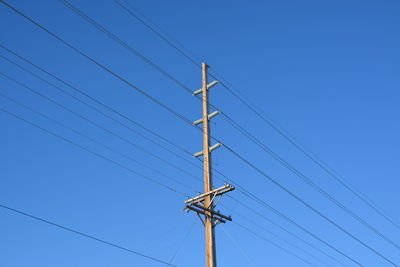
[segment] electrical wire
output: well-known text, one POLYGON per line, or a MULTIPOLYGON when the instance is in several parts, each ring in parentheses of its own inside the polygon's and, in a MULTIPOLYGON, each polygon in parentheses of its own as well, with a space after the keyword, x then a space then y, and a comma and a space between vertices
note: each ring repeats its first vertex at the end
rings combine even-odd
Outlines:
POLYGON ((175 189, 156 180, 148 176, 134 170, 122 164, 103 155, 87 148, 63 136, 49 130, 18 115, 2 108, 0 108, 0 111, 23 122, 27 124, 43 131, 74 146, 95 156, 111 163, 136 175, 152 182, 173 192, 177 193, 185 197, 189 197, 189 196, 175 189))
MULTIPOLYGON (((234 185, 242 194, 264 207, 272 211, 279 216, 285 220, 311 236, 322 243, 335 251, 359 266, 365 266, 359 262, 355 259, 339 249, 333 245, 332 245, 309 230, 294 221, 261 199, 237 183, 232 179, 228 177, 216 168, 211 169, 226 179, 224 182, 229 182, 234 185)), ((236 202, 240 203, 237 199, 236 202)), ((254 210, 253 208, 249 210, 254 210)), ((230 197, 234 199, 236 198, 230 197)), ((262 216, 263 218, 266 216, 262 216)))
MULTIPOLYGON (((1 96, 33 112, 34 113, 46 118, 51 121, 59 125, 72 131, 77 134, 86 138, 94 142, 115 152, 113 149, 81 133, 53 119, 48 116, 36 111, 28 106, 25 105, 5 95, 0 93, 0 97, 1 96)), ((169 261, 170 264, 173 261, 169 261)), ((137 162, 135 159, 134 161, 137 163, 137 162)), ((141 165, 144 165, 142 164, 138 163, 141 165)), ((176 254, 175 252, 174 257, 176 254)), ((174 258, 173 256, 172 260, 174 258)), ((117 153, 120 154, 122 153, 117 153)))
MULTIPOLYGON (((181 81, 164 70, 157 64, 147 58, 142 54, 111 32, 106 29, 92 18, 83 12, 66 0, 57 0, 75 13, 81 17, 93 26, 101 31, 117 43, 119 44, 129 51, 129 52, 138 57, 157 70, 162 74, 177 84, 187 92, 192 95, 193 90, 181 82, 181 81)), ((197 95, 196 98, 197 100, 202 101, 197 95)), ((209 105, 211 106, 217 109, 214 105, 209 105)))
POLYGON ((65 45, 73 50, 93 63, 125 84, 129 87, 138 92, 155 103, 163 108, 178 118, 186 122, 187 124, 192 125, 192 121, 186 117, 180 114, 176 111, 170 107, 164 104, 157 99, 146 92, 142 89, 127 80, 115 72, 108 68, 80 50, 63 39, 40 24, 34 20, 18 10, 6 2, 2 0, 0 3, 4 4, 5 6, 9 8, 17 14, 24 18, 34 25, 53 37, 65 45))
POLYGON ((115 137, 121 140, 135 148, 151 156, 168 165, 173 168, 174 168, 187 175, 198 181, 201 179, 173 163, 167 161, 161 157, 136 144, 132 142, 128 139, 108 129, 84 116, 77 112, 76 112, 62 104, 47 96, 22 83, 7 75, 1 72, 0 71, 0 76, 2 76, 24 88, 35 94, 59 107, 64 110, 89 123, 115 137))
POLYGON ((269 230, 265 227, 245 216, 236 211, 234 211, 230 208, 225 205, 223 205, 226 209, 230 210, 233 214, 237 214, 238 216, 239 217, 249 222, 278 239, 292 247, 293 247, 307 255, 324 264, 325 265, 329 266, 330 265, 326 262, 315 256, 309 252, 302 248, 294 244, 293 243, 269 230))
MULTIPOLYGON (((354 186, 344 182, 343 176, 338 175, 336 171, 329 167, 319 159, 312 153, 307 151, 301 143, 289 133, 275 122, 268 116, 257 111, 262 109, 253 107, 256 105, 251 105, 251 101, 233 87, 231 83, 224 78, 212 67, 212 71, 221 78, 227 82, 225 83, 220 81, 222 86, 235 97, 279 134, 283 137, 298 149, 318 166, 324 170, 328 175, 352 193, 365 204, 376 212, 397 228, 400 229, 399 223, 390 217, 387 212, 371 201, 368 197, 356 190, 354 186)), ((157 27, 159 29, 161 28, 153 22, 147 17, 141 13, 142 16, 152 23, 155 27, 153 27, 134 13, 132 9, 137 13, 139 13, 139 11, 126 1, 122 0, 127 4, 123 5, 120 0, 112 0, 116 3, 133 17, 141 23, 169 45, 175 49, 195 65, 201 67, 199 63, 197 63, 194 57, 185 52, 174 44, 173 42, 180 43, 175 39, 171 37, 169 38, 174 40, 171 41, 166 37, 161 32, 154 28, 157 27)), ((210 73, 213 78, 220 80, 214 75, 210 73)), ((199 60, 198 56, 196 60, 199 60)))
POLYGON ((108 36, 113 40, 121 45, 125 48, 130 52, 151 66, 177 84, 188 92, 192 94, 192 90, 187 86, 182 83, 176 78, 163 69, 158 65, 132 47, 121 39, 109 31, 93 19, 66 0, 59 0, 59 2, 87 21, 93 26, 104 33, 108 36))
MULTIPOLYGON (((181 192, 168 186, 161 183, 149 177, 139 173, 121 164, 102 155, 98 153, 88 149, 62 136, 40 126, 15 114, 4 109, 0 107, 0 111, 22 121, 49 134, 60 139, 69 143, 77 147, 94 155, 110 162, 131 172, 137 175, 156 183, 174 192, 184 196, 189 197, 181 192)), ((257 235, 261 238, 279 248, 283 250, 287 253, 307 263, 307 261, 293 253, 285 249, 271 241, 264 238, 260 235, 257 235)), ((254 234, 256 234, 255 232, 244 226, 240 225, 242 228, 246 229, 254 234)))
POLYGON ((196 216, 192 224, 191 224, 186 233, 179 244, 178 245, 171 258, 169 261, 169 263, 172 263, 176 257, 179 251, 182 247, 185 242, 189 236, 196 222, 196 218, 197 220, 196 216))
MULTIPOLYGON (((134 85, 116 73, 112 71, 106 67, 78 49, 67 42, 38 23, 18 10, 13 7, 9 4, 4 1, 2 1, 3 4, 38 27, 40 28, 69 47, 88 59, 92 62, 100 67, 120 80, 133 89, 134 89, 162 107, 179 118, 185 121, 189 124, 191 124, 191 121, 155 98, 148 94, 138 87, 134 85)), ((375 250, 347 231, 315 209, 295 195, 292 192, 291 195, 305 205, 310 208, 323 218, 330 222, 345 233, 377 255, 384 259, 390 263, 395 264, 387 258, 375 250)), ((225 147, 243 161, 257 170, 266 177, 269 177, 259 169, 237 153, 229 147, 225 146, 225 147)), ((291 192, 286 189, 285 189, 286 192, 291 192)), ((273 183, 278 184, 276 181, 273 183)))
MULTIPOLYGON (((89 108, 95 111, 105 117, 115 122, 119 125, 127 129, 131 132, 150 142, 154 144, 173 155, 183 160, 193 166, 200 169, 202 168, 190 161, 186 158, 180 155, 168 148, 158 142, 155 141, 143 134, 138 131, 107 114, 90 104, 82 100, 66 91, 60 87, 39 76, 12 60, 4 56, 0 55, 0 59, 1 58, 14 65, 26 72, 61 92, 66 95, 70 97, 89 108)), ((149 129, 134 121, 132 121, 135 125, 142 126, 141 128, 147 129, 149 131, 149 129)), ((191 153, 183 149, 184 153, 189 153, 191 156, 191 153)), ((162 139, 168 140, 169 143, 174 143, 165 138, 162 139)), ((90 97, 90 96, 83 92, 85 96, 90 97)), ((103 106, 108 107, 104 103, 103 106)), ((160 134, 155 135, 158 137, 160 134)), ((181 147, 176 145, 175 147, 181 147)))
MULTIPOLYGON (((66 85, 74 89, 80 93, 83 94, 96 102, 109 109, 111 109, 110 108, 97 100, 88 95, 75 87, 49 72, 36 64, 35 64, 8 48, 0 44, 0 48, 1 47, 24 61, 42 71, 61 82, 66 85)), ((8 59, 3 57, 6 60, 15 65, 19 67, 25 71, 31 74, 45 82, 47 82, 47 81, 36 75, 27 70, 18 64, 8 59)), ((144 128, 146 131, 165 141, 166 141, 170 144, 176 146, 176 144, 169 140, 166 140, 165 138, 158 134, 153 134, 155 133, 147 128, 144 128)), ((181 150, 186 153, 191 155, 191 153, 184 149, 178 146, 177 148, 181 150)), ((130 120, 129 118, 124 115, 121 115, 126 119, 130 120)), ((110 110, 115 113, 120 114, 114 110, 110 110)), ((143 127, 144 126, 140 125, 139 126, 143 128, 143 127)), ((133 123, 137 124, 137 121, 133 123)))
POLYGON ((314 265, 307 260, 286 249, 278 244, 266 238, 260 234, 253 230, 248 227, 245 226, 236 222, 234 222, 232 223, 251 233, 259 238, 272 245, 276 247, 290 255, 294 257, 307 264, 307 265, 314 266, 314 265))
MULTIPOLYGON (((239 97, 240 92, 237 89, 235 94, 232 89, 230 89, 234 87, 228 87, 225 83, 220 81, 221 86, 222 86, 250 110, 255 114, 263 121, 267 124, 280 135, 290 143, 294 146, 315 164, 323 170, 332 178, 341 185, 354 195, 366 205, 372 209, 381 216, 398 229, 400 230, 400 225, 392 219, 390 215, 377 205, 372 202, 368 197, 361 193, 354 187, 355 186, 345 182, 343 177, 334 173, 337 171, 333 171, 328 167, 326 167, 324 163, 310 152, 307 152, 307 150, 300 142, 285 130, 283 128, 281 129, 277 125, 269 116, 263 115, 248 103, 250 101, 241 94, 239 97)), ((215 75, 210 74, 212 77, 217 79, 215 75)))
MULTIPOLYGON (((177 79, 173 77, 163 70, 158 67, 157 65, 141 54, 136 50, 123 41, 118 37, 106 29, 90 17, 66 0, 58 0, 63 4, 95 27, 117 42, 140 58, 145 61, 152 66, 157 68, 158 70, 171 79, 176 82, 187 91, 192 94, 192 90, 178 81, 177 79)), ((335 204, 337 205, 354 218, 372 231, 397 248, 400 249, 400 246, 392 240, 380 232, 374 227, 369 224, 364 220, 350 210, 326 192, 324 191, 306 177, 295 170, 295 174, 297 175, 326 197, 335 204)), ((293 171, 293 167, 286 162, 286 167, 293 171)), ((230 120, 228 121, 233 121, 226 115, 224 116, 230 120)), ((250 139, 254 141, 254 137, 250 139)), ((282 164, 282 158, 281 161, 282 164)))
POLYGON ((134 254, 165 265, 178 267, 177 266, 172 264, 156 258, 139 252, 116 244, 94 236, 89 234, 84 233, 80 231, 62 225, 36 216, 26 212, 24 212, 3 204, 0 204, 0 208, 28 217, 35 220, 58 228, 75 234, 104 244, 124 251, 127 252, 134 254))
MULTIPOLYGON (((369 224, 367 223, 358 216, 345 207, 340 203, 338 202, 329 195, 327 195, 331 201, 333 201, 341 207, 345 209, 346 212, 373 231, 373 232, 377 234, 393 245, 399 248, 399 246, 390 239, 382 234, 377 230, 369 224)), ((169 44, 190 60, 197 65, 195 61, 191 58, 187 56, 184 52, 177 47, 167 39, 165 38, 154 29, 128 9, 117 0, 114 0, 117 4, 130 14, 137 19, 152 31, 169 44)), ((84 18, 98 28, 102 26, 99 25, 93 20, 75 7, 74 7, 65 0, 62 0, 63 3, 70 8, 76 13, 84 18)), ((116 37, 113 35, 109 32, 107 30, 106 34, 116 37)))
MULTIPOLYGON (((285 161, 275 153, 268 148, 257 139, 232 120, 230 117, 223 113, 224 117, 228 120, 229 123, 237 129, 243 134, 258 145, 265 151, 272 155, 276 159, 283 164, 290 170, 323 195, 359 222, 376 234, 394 246, 398 249, 400 249, 400 246, 391 239, 389 238, 356 214, 346 207, 336 199, 326 192, 319 187, 308 178, 296 169, 286 161, 285 161)), ((185 55, 182 50, 176 47, 170 42, 160 34, 142 20, 136 16, 117 0, 114 0, 118 5, 124 9, 150 29, 165 41, 171 45, 181 53, 185 55)), ((100 26, 89 17, 72 5, 65 0, 60 0, 67 6, 91 23, 98 28, 100 26)), ((106 34, 110 35, 116 37, 107 31, 106 34)))
POLYGON ((285 215, 274 208, 263 200, 256 196, 250 192, 241 188, 239 191, 244 195, 250 199, 254 200, 255 201, 262 206, 272 211, 279 216, 290 223, 313 237, 317 240, 321 242, 335 251, 348 259, 354 263, 359 266, 364 266, 364 264, 362 264, 358 261, 352 257, 343 252, 336 247, 332 245, 307 229, 294 221, 285 215))
MULTIPOLYGON (((147 17, 141 13, 129 3, 128 2, 123 0, 124 1, 125 5, 120 2, 122 1, 116 0, 112 0, 130 15, 141 23, 149 29, 160 38, 166 42, 172 47, 177 50, 180 54, 187 58, 190 61, 196 66, 200 68, 201 68, 200 59, 196 56, 192 54, 193 55, 188 55, 189 51, 186 52, 181 49, 167 38, 165 37, 160 33, 159 34, 160 27, 158 26, 154 23, 147 17), (137 13, 139 13, 145 18, 152 23, 155 27, 153 27, 148 23, 138 16, 131 10, 133 9, 137 13), (159 29, 158 30, 154 28, 156 27, 159 29)), ((173 41, 182 47, 184 46, 175 39, 173 41)), ((173 39, 170 35, 169 38, 173 39)), ((183 49, 187 50, 186 48, 183 49)), ((165 31, 164 34, 166 34, 165 31)))
MULTIPOLYGON (((275 153, 268 148, 267 152, 271 154, 272 156, 283 164, 290 170, 323 195, 359 222, 365 226, 379 236, 397 248, 400 249, 399 245, 382 233, 375 228, 345 206, 319 187, 308 178, 301 173, 291 165, 280 157, 275 153)), ((120 43, 126 47, 133 49, 114 35, 102 27, 92 19, 75 7, 65 0, 59 0, 76 13, 92 24, 94 26, 100 29, 112 38, 120 43)), ((241 132, 252 141, 256 140, 256 144, 260 146, 260 141, 253 136, 249 136, 249 132, 243 132, 244 129, 239 125, 240 128, 238 128, 238 123, 232 124, 233 120, 228 116, 224 113, 224 117, 228 119, 228 122, 241 132)), ((119 1, 115 1, 116 3, 127 11, 126 7, 122 5, 119 1)), ((153 29, 146 24, 143 24, 155 33, 157 32, 153 29)), ((145 23, 138 18, 132 14, 130 14, 143 23, 145 23)), ((173 48, 177 49, 180 53, 184 53, 176 47, 173 48)), ((263 144, 262 148, 266 151, 265 148, 266 146, 263 144)), ((174 45, 173 44, 167 41, 170 45, 174 45)), ((191 94, 191 90, 186 90, 189 91, 191 94)), ((163 35, 158 35, 161 37, 163 35)))
POLYGON ((258 146, 265 152, 272 156, 272 157, 278 161, 298 177, 313 188, 330 201, 348 214, 360 223, 369 229, 374 233, 398 249, 400 249, 400 246, 390 238, 383 234, 378 230, 356 214, 316 184, 308 177, 301 172, 296 168, 281 157, 261 141, 245 129, 240 125, 234 121, 226 114, 222 113, 227 122, 236 129, 258 146))
MULTIPOLYGON (((330 255, 321 249, 315 246, 309 242, 297 235, 291 232, 282 226, 280 224, 276 223, 264 215, 257 211, 253 208, 247 205, 235 198, 229 195, 226 196, 231 199, 245 208, 249 210, 255 214, 269 223, 280 229, 310 247, 317 251, 326 256, 337 263, 341 265, 346 266, 343 262, 338 261, 336 258, 331 255, 330 255)), ((252 222, 254 224, 258 224, 248 219, 246 219, 252 222)), ((239 215, 240 217, 245 218, 243 215, 239 215)), ((281 239, 281 236, 277 238, 281 239)), ((276 234, 270 233, 274 235, 276 234)))
MULTIPOLYGON (((24 84, 23 86, 25 87, 24 84)), ((6 77, 8 77, 7 75, 6 77)))
POLYGON ((240 154, 231 148, 226 145, 224 145, 229 151, 244 162, 253 169, 255 170, 264 177, 278 187, 305 206, 322 218, 350 237, 375 254, 392 265, 397 266, 394 262, 367 244, 334 221, 312 206, 307 202, 282 185, 251 162, 240 154))
POLYGON ((178 180, 162 172, 157 169, 152 167, 137 160, 130 156, 120 152, 117 150, 79 131, 73 128, 68 126, 61 122, 41 112, 36 110, 31 107, 20 102, 13 98, 2 93, 0 93, 0 97, 2 97, 15 104, 28 110, 34 114, 38 115, 62 127, 63 128, 68 130, 102 147, 131 161, 160 175, 190 190, 197 192, 197 191, 178 180))
POLYGON ((243 256, 246 260, 248 262, 249 266, 251 266, 255 267, 256 265, 253 261, 248 254, 240 244, 240 243, 236 241, 233 237, 227 230, 225 227, 222 227, 222 230, 235 247, 238 248, 238 249, 243 256))
MULTIPOLYGON (((117 165, 118 166, 123 168, 137 175, 147 179, 160 185, 174 192, 182 195, 188 197, 188 196, 170 187, 160 183, 149 177, 139 173, 117 162, 90 150, 64 137, 46 129, 17 115, 4 109, 0 108, 0 111, 20 120, 51 135, 63 140, 81 149, 108 161, 117 165)), ((293 253, 285 249, 271 241, 268 240, 258 234, 259 237, 279 248, 283 250, 293 256, 307 263, 307 261, 293 253)), ((254 234, 256 234, 255 232, 244 226, 240 225, 242 228, 246 229, 254 234)))
MULTIPOLYGON (((121 117, 150 134, 162 140, 172 146, 176 148, 189 155, 193 155, 189 151, 164 137, 160 134, 148 128, 136 121, 132 119, 124 114, 109 106, 88 94, 84 91, 69 83, 52 73, 40 66, 36 64, 12 50, 1 44, 0 43, 0 47, 32 66, 60 82, 70 88, 89 99, 115 114, 121 117)), ((50 85, 54 86, 54 84, 50 83, 46 80, 28 70, 17 63, 5 57, 0 55, 4 59, 16 66, 27 72, 46 83, 50 85)), ((94 107, 81 100, 76 100, 78 101, 99 113, 105 116, 110 119, 115 120, 103 112, 100 111, 94 107)), ((75 98, 75 97, 58 87, 58 89, 75 98)), ((193 164, 185 158, 181 157, 181 159, 185 159, 188 163, 193 164)), ((125 127, 126 128, 132 130, 129 126, 129 128, 125 127)), ((145 138, 142 134, 141 137, 145 138)), ((120 123, 118 120, 115 121, 120 123)), ((137 131, 134 132, 137 133, 137 131)))

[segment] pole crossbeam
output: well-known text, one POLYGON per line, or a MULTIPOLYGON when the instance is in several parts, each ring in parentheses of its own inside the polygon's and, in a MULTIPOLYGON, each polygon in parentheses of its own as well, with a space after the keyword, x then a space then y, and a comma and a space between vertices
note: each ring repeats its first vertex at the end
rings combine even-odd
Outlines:
MULTIPOLYGON (((199 205, 195 207, 194 207, 191 205, 187 205, 185 208, 196 212, 197 214, 201 214, 206 216, 206 212, 211 212, 213 215, 214 220, 219 221, 217 222, 225 223, 226 221, 227 220, 232 221, 231 217, 229 216, 230 217, 220 214, 219 212, 213 211, 212 212, 208 209, 199 205)), ((203 223, 205 222, 202 219, 203 223)), ((216 225, 214 222, 214 226, 216 225)))
POLYGON ((184 203, 188 204, 191 203, 196 203, 204 201, 204 198, 209 195, 213 195, 213 197, 220 195, 233 190, 236 188, 229 184, 226 185, 221 187, 213 190, 209 192, 205 193, 190 199, 186 200, 184 203))
POLYGON ((229 221, 233 221, 232 220, 231 216, 227 216, 222 214, 218 211, 216 211, 212 209, 202 206, 204 205, 198 204, 194 204, 191 206, 194 206, 207 212, 209 212, 214 215, 212 216, 217 216, 229 221))

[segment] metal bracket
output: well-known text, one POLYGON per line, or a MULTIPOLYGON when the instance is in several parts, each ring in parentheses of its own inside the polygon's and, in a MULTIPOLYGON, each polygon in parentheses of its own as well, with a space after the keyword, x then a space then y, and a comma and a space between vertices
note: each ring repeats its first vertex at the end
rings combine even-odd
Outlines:
POLYGON ((222 194, 220 194, 217 200, 214 204, 215 207, 220 201, 222 197, 222 194))
MULTIPOLYGON (((209 152, 211 152, 216 149, 222 146, 222 143, 218 143, 210 147, 209 148, 209 152)), ((192 155, 195 157, 198 157, 203 155, 204 153, 205 152, 201 151, 199 152, 198 152, 192 155)))
POLYGON ((200 217, 199 213, 196 213, 199 218, 201 221, 203 225, 204 227, 205 225, 205 223, 201 216, 200 217))
MULTIPOLYGON (((219 113, 220 115, 220 111, 218 110, 213 112, 207 115, 208 119, 209 120, 218 115, 219 113)), ((196 120, 193 124, 193 125, 197 125, 203 123, 203 118, 196 120)))
POLYGON ((213 224, 214 227, 221 223, 221 221, 217 220, 216 223, 213 224))
MULTIPOLYGON (((207 90, 214 86, 218 83, 220 82, 216 80, 207 85, 207 90)), ((201 93, 202 91, 202 89, 200 89, 196 90, 194 93, 193 91, 193 95, 197 95, 201 93)))

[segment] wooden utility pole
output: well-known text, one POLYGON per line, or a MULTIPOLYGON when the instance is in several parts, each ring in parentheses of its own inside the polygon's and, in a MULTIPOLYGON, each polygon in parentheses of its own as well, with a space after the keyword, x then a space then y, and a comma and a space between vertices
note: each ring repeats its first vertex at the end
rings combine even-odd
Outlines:
POLYGON ((214 211, 215 206, 214 201, 215 197, 219 197, 217 201, 218 202, 224 193, 234 190, 234 188, 230 185, 226 185, 217 189, 213 189, 212 173, 211 152, 221 146, 220 142, 210 148, 210 127, 209 120, 219 114, 219 111, 215 111, 209 115, 208 90, 219 82, 217 81, 208 84, 208 67, 206 63, 202 63, 202 88, 194 92, 195 95, 202 93, 202 99, 203 113, 202 118, 194 122, 195 125, 202 123, 203 125, 203 151, 194 154, 195 157, 203 156, 204 172, 204 194, 185 201, 188 205, 184 208, 197 212, 205 227, 206 259, 206 267, 216 267, 215 226, 219 223, 224 223, 228 220, 232 220, 230 216, 225 216, 218 212, 214 211), (200 214, 204 215, 204 221, 201 217, 200 214))
MULTIPOLYGON (((207 90, 208 81, 208 67, 206 63, 202 63, 202 94, 203 116, 203 152, 204 174, 204 192, 208 192, 212 190, 212 178, 210 166, 211 166, 211 155, 209 151, 210 143, 209 137, 210 135, 210 131, 208 115, 209 104, 208 103, 208 88, 207 90)), ((214 208, 213 201, 211 198, 213 196, 207 195, 204 202, 206 208, 207 206, 211 212, 206 212, 205 220, 206 256, 206 267, 216 267, 216 259, 215 236, 215 232, 213 220, 212 212, 214 208)))

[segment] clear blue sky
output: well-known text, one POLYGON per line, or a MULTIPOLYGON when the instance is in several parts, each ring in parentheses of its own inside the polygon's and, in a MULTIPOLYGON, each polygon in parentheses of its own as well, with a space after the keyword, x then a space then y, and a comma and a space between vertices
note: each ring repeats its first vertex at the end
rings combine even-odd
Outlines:
MULTIPOLYGON (((400 22, 398 1, 181 1, 139 1, 127 0, 235 85, 246 96, 323 160, 338 171, 352 184, 395 218, 400 219, 399 200, 400 116, 400 22)), ((185 198, 1 112, 0 203, 167 261, 178 251, 172 263, 181 266, 204 266, 204 241, 203 227, 195 214, 182 212, 185 198)), ((0 4, 1 43, 121 112, 193 152, 201 150, 201 133, 170 114, 4 6, 0 4)), ((194 97, 117 44, 57 1, 22 1, 8 1, 15 7, 147 92, 192 120, 201 118, 201 105, 194 97)), ((29 266, 54 267, 162 266, 148 260, 75 235, 0 208, 0 266, 15 267, 29 266)), ((241 104, 219 85, 211 91, 211 101, 342 203, 394 241, 400 242, 400 231, 358 200, 241 104)), ((391 266, 300 204, 221 147, 214 154, 214 164, 221 171, 294 220, 367 266, 391 266)), ((400 263, 399 251, 332 204, 227 124, 220 116, 212 122, 212 134, 244 155, 264 171, 362 240, 396 263, 400 263)), ((194 90, 201 86, 201 73, 196 67, 122 10, 112 0, 96 1, 70 1, 72 3, 194 90)), ((19 101, 176 179, 198 191, 204 190, 201 183, 39 97, 0 76, 0 92, 19 101)), ((217 226, 218 266, 308 266, 302 262, 232 223, 217 226)), ((0 71, 28 85, 82 115, 168 160, 201 178, 201 171, 96 113, 0 58, 0 71)), ((196 193, 85 139, 1 97, 1 107, 189 195, 196 193)), ((277 239, 233 212, 246 216, 333 266, 338 264, 305 245, 228 198, 223 198, 220 210, 240 223, 318 266, 322 266, 320 262, 277 239)), ((349 266, 351 262, 238 192, 228 193, 349 266)), ((49 78, 1 49, 0 55, 9 57, 44 78, 49 78)), ((75 95, 80 96, 59 82, 51 81, 75 95)), ((180 155, 197 164, 196 160, 176 150, 180 155)), ((215 186, 223 185, 216 179, 215 186)))

